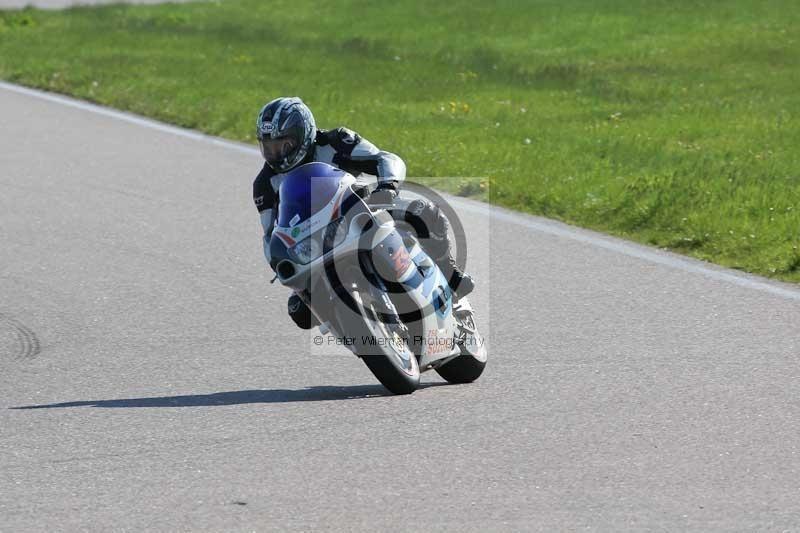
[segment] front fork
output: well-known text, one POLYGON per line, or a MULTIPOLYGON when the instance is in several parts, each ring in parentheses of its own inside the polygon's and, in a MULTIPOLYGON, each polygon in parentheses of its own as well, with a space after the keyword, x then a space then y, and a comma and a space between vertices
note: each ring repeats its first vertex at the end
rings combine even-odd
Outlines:
POLYGON ((296 292, 319 321, 322 334, 332 331, 338 336, 347 333, 339 313, 349 313, 355 318, 366 313, 366 318, 383 323, 393 333, 399 334, 402 338, 407 339, 409 331, 402 323, 394 304, 387 294, 387 289, 383 280, 375 271, 372 261, 365 257, 368 253, 359 253, 359 261, 327 263, 323 277, 318 278, 314 286, 296 292), (365 311, 353 298, 353 291, 358 291, 377 303, 375 313, 370 309, 365 311))

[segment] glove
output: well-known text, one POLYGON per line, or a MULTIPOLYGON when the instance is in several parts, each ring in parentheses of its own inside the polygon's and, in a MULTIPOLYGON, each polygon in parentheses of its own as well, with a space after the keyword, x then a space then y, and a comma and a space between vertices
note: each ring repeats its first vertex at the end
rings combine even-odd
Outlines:
POLYGON ((380 183, 370 196, 369 201, 370 205, 392 205, 398 194, 396 184, 390 181, 386 182, 380 183))

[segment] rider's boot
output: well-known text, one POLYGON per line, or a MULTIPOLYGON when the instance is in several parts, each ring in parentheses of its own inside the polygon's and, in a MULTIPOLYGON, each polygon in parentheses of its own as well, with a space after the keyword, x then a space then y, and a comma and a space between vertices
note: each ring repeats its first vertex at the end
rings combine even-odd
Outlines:
POLYGON ((469 294, 474 290, 475 284, 474 279, 463 271, 457 264, 452 255, 448 253, 437 261, 437 264, 447 278, 449 287, 453 293, 455 302, 469 294))
POLYGON ((316 316, 312 313, 310 309, 297 293, 292 293, 288 300, 288 314, 299 328, 308 330, 320 324, 316 316))

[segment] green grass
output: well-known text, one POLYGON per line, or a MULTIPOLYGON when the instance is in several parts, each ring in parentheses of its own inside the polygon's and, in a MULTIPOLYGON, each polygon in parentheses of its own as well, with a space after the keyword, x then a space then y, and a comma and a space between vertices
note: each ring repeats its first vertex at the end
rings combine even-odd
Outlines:
POLYGON ((252 141, 255 111, 275 95, 301 95, 311 106, 321 127, 346 125, 405 158, 411 176, 486 176, 480 187, 457 179, 454 188, 512 208, 553 217, 760 274, 800 282, 800 4, 795 0, 597 0, 454 2, 397 1, 380 5, 364 1, 315 2, 299 1, 227 0, 223 2, 180 5, 79 8, 63 12, 19 11, 0 14, 0 78, 77 96, 230 138, 252 141))

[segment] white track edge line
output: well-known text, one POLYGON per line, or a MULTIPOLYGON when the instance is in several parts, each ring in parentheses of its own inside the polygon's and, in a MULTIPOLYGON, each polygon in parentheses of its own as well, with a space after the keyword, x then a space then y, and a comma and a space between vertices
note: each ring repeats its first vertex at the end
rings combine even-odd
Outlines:
MULTIPOLYGON (((654 250, 610 236, 593 235, 590 231, 534 216, 514 212, 494 206, 447 195, 448 199, 468 211, 481 214, 537 232, 568 239, 638 259, 691 273, 699 274, 712 279, 794 300, 800 301, 800 290, 782 286, 754 275, 743 275, 721 267, 715 268, 707 267, 698 261, 654 250)), ((252 155, 259 155, 258 150, 254 147, 156 121, 151 119, 65 96, 0 81, 0 89, 52 102, 148 128, 252 155)))
POLYGON ((653 249, 608 235, 595 235, 589 230, 578 228, 559 222, 510 211, 490 205, 449 196, 447 200, 467 211, 482 214, 492 219, 515 224, 536 232, 568 239, 652 263, 691 273, 700 274, 708 278, 746 288, 770 293, 788 299, 800 301, 800 290, 787 286, 781 286, 776 282, 750 274, 742 274, 720 266, 707 266, 699 260, 679 256, 672 253, 653 249))
POLYGON ((176 135, 194 140, 206 142, 248 154, 259 155, 259 151, 255 148, 244 144, 219 138, 192 130, 171 125, 130 113, 79 100, 58 94, 42 91, 0 81, 0 88, 20 94, 33 97, 52 102, 130 123, 155 130, 176 135))

